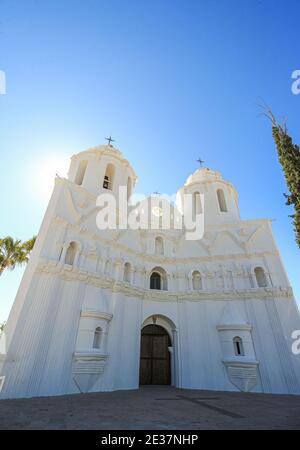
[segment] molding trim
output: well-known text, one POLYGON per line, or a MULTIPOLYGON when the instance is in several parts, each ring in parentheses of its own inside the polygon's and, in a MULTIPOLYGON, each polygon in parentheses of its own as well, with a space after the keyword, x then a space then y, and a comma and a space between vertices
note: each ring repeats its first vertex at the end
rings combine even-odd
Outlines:
POLYGON ((280 298, 293 299, 293 292, 291 287, 276 287, 237 289, 205 290, 197 291, 188 290, 180 291, 163 291, 146 289, 123 282, 114 280, 114 279, 95 272, 90 272, 74 267, 70 271, 70 267, 59 264, 52 261, 48 262, 43 261, 38 264, 36 271, 39 274, 45 274, 49 276, 56 276, 66 281, 76 282, 80 282, 100 288, 107 289, 115 293, 121 293, 127 296, 159 301, 165 302, 176 301, 194 301, 196 302, 204 300, 230 300, 259 299, 264 300, 269 299, 280 298))
POLYGON ((88 351, 81 350, 83 351, 75 352, 74 353, 73 358, 74 356, 74 361, 106 361, 108 357, 108 355, 96 350, 94 351, 86 350, 88 351))
POLYGON ((82 310, 81 313, 81 317, 86 317, 90 318, 103 319, 107 321, 109 321, 112 319, 113 315, 109 313, 97 311, 95 310, 82 310))
POLYGON ((241 367, 246 367, 244 368, 251 367, 256 367, 259 365, 259 361, 255 360, 251 360, 244 357, 236 357, 238 358, 226 359, 221 360, 226 367, 230 366, 241 367))
POLYGON ((221 324, 216 327, 218 331, 222 331, 231 330, 235 331, 236 330, 247 331, 251 331, 252 330, 252 326, 249 324, 221 324))

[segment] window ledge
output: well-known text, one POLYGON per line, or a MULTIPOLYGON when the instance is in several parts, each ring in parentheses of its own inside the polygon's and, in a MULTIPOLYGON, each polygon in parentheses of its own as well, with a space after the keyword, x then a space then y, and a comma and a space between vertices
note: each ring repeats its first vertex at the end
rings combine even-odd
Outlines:
POLYGON ((228 367, 229 366, 248 367, 256 367, 259 365, 259 361, 249 358, 246 356, 238 356, 234 357, 225 359, 222 360, 223 364, 228 367))
POLYGON ((100 361, 104 361, 109 358, 108 357, 109 355, 100 350, 96 349, 92 349, 88 350, 83 350, 76 352, 74 352, 73 356, 76 361, 89 361, 91 360, 96 361, 94 360, 100 361))

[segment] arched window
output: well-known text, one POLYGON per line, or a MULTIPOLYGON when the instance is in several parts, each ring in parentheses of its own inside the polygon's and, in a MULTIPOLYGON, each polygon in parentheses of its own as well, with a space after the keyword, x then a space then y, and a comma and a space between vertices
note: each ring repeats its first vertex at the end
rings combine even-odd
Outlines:
POLYGON ((193 290, 201 290, 202 288, 202 282, 201 275, 199 271, 194 271, 192 275, 193 290))
POLYGON ((68 247, 65 258, 65 264, 72 265, 74 264, 75 257, 77 252, 77 245, 75 242, 71 242, 68 247))
POLYGON ((155 272, 153 272, 150 277, 150 289, 162 290, 161 289, 162 282, 161 278, 161 275, 159 273, 155 272))
POLYGON ((162 237, 156 237, 155 240, 155 254, 158 255, 164 255, 164 243, 162 237))
POLYGON ((163 290, 167 290, 167 275, 165 270, 159 267, 157 267, 152 270, 150 277, 150 289, 163 290))
POLYGON ((124 266, 124 275, 123 280, 126 282, 130 282, 131 267, 130 263, 126 262, 124 266))
POLYGON ((219 208, 221 212, 227 212, 227 207, 225 199, 224 191, 222 189, 218 189, 217 192, 218 201, 219 205, 219 208))
POLYGON ((128 177, 127 182, 127 200, 129 201, 130 198, 132 193, 132 182, 131 177, 128 177))
POLYGON ((109 163, 111 164, 108 164, 106 170, 103 182, 103 188, 110 190, 112 190, 114 176, 115 172, 115 168, 113 164, 109 163))
POLYGON ((193 220, 195 220, 196 215, 198 215, 202 213, 202 207, 200 193, 198 192, 194 192, 193 195, 193 220))
POLYGON ((237 356, 244 356, 244 352, 243 343, 241 338, 237 336, 238 337, 234 337, 233 342, 235 354, 237 356))
POLYGON ((84 160, 80 162, 76 175, 75 179, 75 183, 79 185, 82 185, 86 170, 88 161, 84 160))
POLYGON ((102 335, 102 329, 99 327, 98 326, 95 330, 94 334, 93 347, 95 349, 100 349, 101 345, 102 335))
POLYGON ((258 287, 267 287, 267 281, 265 273, 263 269, 264 268, 258 267, 257 266, 254 270, 255 275, 258 287))

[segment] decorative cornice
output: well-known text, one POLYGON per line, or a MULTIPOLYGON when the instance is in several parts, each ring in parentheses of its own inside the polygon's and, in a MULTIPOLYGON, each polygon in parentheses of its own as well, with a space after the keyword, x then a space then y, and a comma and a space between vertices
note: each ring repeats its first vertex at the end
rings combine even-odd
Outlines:
POLYGON ((280 298, 293 299, 292 287, 271 287, 261 288, 239 289, 207 290, 203 290, 193 291, 189 290, 181 291, 163 291, 146 289, 136 286, 130 285, 129 283, 117 281, 112 278, 102 275, 98 273, 85 271, 78 268, 71 268, 68 266, 55 263, 51 262, 40 262, 36 270, 37 273, 44 273, 53 276, 57 276, 66 281, 81 282, 100 288, 107 289, 113 292, 121 293, 127 296, 160 301, 164 302, 177 301, 186 301, 219 300, 254 299, 269 299, 280 298))
POLYGON ((95 310, 82 310, 81 313, 81 317, 87 317, 99 319, 103 319, 109 321, 112 319, 113 315, 109 313, 97 311, 95 310))
POLYGON ((216 327, 218 331, 236 330, 247 331, 251 331, 252 327, 250 324, 221 324, 216 327))

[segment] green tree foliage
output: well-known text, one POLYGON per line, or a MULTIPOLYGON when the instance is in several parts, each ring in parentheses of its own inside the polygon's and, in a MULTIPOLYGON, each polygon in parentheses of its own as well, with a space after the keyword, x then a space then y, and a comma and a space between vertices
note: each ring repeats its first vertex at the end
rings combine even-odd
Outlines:
POLYGON ((270 109, 264 107, 265 112, 263 114, 267 116, 272 122, 272 133, 277 149, 280 164, 282 165, 289 193, 284 194, 286 201, 286 205, 293 205, 295 213, 289 216, 293 218, 293 223, 296 241, 300 249, 300 153, 299 146, 293 143, 292 139, 289 135, 287 130, 286 123, 282 124, 278 123, 275 117, 270 109))
POLYGON ((0 275, 7 269, 13 270, 17 266, 21 265, 28 262, 30 254, 33 248, 36 238, 35 236, 29 240, 24 242, 20 240, 14 240, 12 237, 8 236, 7 237, 0 239, 0 275))

